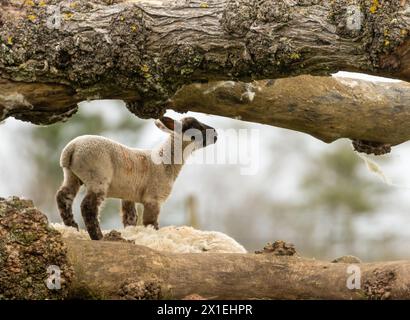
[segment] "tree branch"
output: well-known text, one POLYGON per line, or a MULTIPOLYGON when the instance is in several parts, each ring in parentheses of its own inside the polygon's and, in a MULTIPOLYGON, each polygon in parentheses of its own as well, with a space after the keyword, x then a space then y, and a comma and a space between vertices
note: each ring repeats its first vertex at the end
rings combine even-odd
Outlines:
POLYGON ((410 98, 410 84, 402 82, 394 83, 376 83, 362 80, 332 77, 299 76, 294 78, 262 81, 257 81, 252 83, 230 82, 219 82, 199 85, 195 84, 184 87, 178 91, 172 99, 170 107, 178 111, 193 111, 202 112, 290 129, 307 133, 325 142, 329 143, 341 138, 346 138, 378 142, 393 145, 397 145, 410 139, 410 112, 408 105, 410 98))
POLYGON ((311 0, 302 2, 269 0, 261 2, 256 0, 160 1, 137 0, 131 1, 105 1, 99 0, 80 2, 50 0, 45 4, 38 1, 27 2, 20 8, 22 2, 8 1, 0 3, 0 78, 8 81, 7 88, 1 87, 0 94, 7 98, 16 92, 34 108, 41 108, 43 104, 33 104, 20 90, 19 82, 30 83, 33 91, 41 84, 43 90, 52 91, 56 85, 74 97, 61 108, 67 110, 78 100, 121 97, 130 103, 130 110, 142 117, 156 117, 164 112, 166 102, 182 85, 197 82, 224 80, 252 80, 288 77, 302 74, 329 75, 339 70, 358 71, 410 80, 410 5, 398 0, 373 2, 360 0, 322 1, 311 0))
MULTIPOLYGON (((410 100, 410 85, 404 82, 394 83, 377 83, 361 80, 344 78, 300 76, 293 78, 258 81, 249 83, 226 81, 187 85, 178 90, 172 99, 167 103, 167 107, 181 112, 194 111, 223 116, 280 127, 307 133, 327 143, 332 142, 340 138, 378 142, 390 145, 397 145, 410 139, 410 113, 407 107, 410 100)), ((36 123, 51 123, 66 119, 77 110, 77 103, 82 99, 72 92, 69 87, 62 85, 35 85, 23 83, 12 84, 8 81, 0 80, 0 88, 4 88, 8 95, 0 95, 0 113, 4 117, 11 116, 36 123), (13 92, 10 88, 18 85, 18 92, 13 92)), ((133 92, 128 92, 129 97, 133 92)))

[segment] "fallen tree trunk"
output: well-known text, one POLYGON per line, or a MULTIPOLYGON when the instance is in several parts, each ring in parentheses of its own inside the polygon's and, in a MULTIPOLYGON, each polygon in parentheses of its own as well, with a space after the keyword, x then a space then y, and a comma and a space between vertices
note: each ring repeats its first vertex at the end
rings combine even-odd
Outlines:
POLYGON ((410 299, 410 262, 406 261, 371 263, 362 263, 356 260, 346 259, 333 263, 303 258, 297 256, 293 247, 279 241, 257 254, 211 253, 181 254, 161 252, 126 242, 120 242, 62 239, 59 233, 48 226, 46 217, 28 201, 15 198, 6 200, 0 200, 0 299, 167 299, 180 299, 190 295, 197 295, 209 299, 410 299), (57 276, 49 271, 59 269, 60 288, 46 286, 51 276, 57 276), (348 277, 355 277, 354 281, 348 277))
POLYGON ((273 253, 255 254, 224 254, 220 253, 188 254, 172 254, 154 251, 148 248, 129 244, 80 240, 65 240, 68 250, 68 256, 73 265, 75 275, 70 290, 72 297, 80 297, 85 293, 90 297, 139 299, 159 297, 173 299, 180 299, 193 294, 210 299, 389 299, 410 299, 410 262, 387 262, 358 264, 361 274, 361 289, 348 289, 347 284, 349 276, 348 269, 349 263, 333 263, 289 256, 277 256, 273 253))
POLYGON ((386 1, 315 1, 282 1, 270 0, 261 2, 256 0, 160 1, 139 0, 127 1, 108 1, 98 0, 78 2, 56 0, 44 1, 25 1, 5 0, 0 3, 0 95, 1 99, 0 112, 3 116, 16 107, 33 110, 34 116, 25 118, 40 124, 63 119, 75 109, 78 101, 89 99, 102 99, 121 98, 127 102, 130 110, 141 117, 157 117, 164 112, 168 99, 184 84, 221 80, 252 80, 288 77, 302 74, 329 75, 339 70, 356 71, 393 77, 410 81, 410 4, 402 0, 386 1), (47 114, 52 105, 53 93, 57 89, 55 108, 56 119, 47 114), (36 116, 40 110, 46 110, 43 118, 36 116), (47 99, 36 99, 36 91, 47 99))

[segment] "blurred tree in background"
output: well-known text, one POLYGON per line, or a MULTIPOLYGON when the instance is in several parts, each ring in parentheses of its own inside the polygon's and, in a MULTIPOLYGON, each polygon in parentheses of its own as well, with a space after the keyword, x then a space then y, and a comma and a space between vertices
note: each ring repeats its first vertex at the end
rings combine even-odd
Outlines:
MULTIPOLYGON (((236 204, 228 209, 225 216, 226 231, 252 250, 261 249, 261 244, 279 239, 294 242, 303 255, 330 259, 338 254, 355 254, 359 239, 363 239, 361 248, 365 247, 363 237, 356 231, 355 224, 358 217, 377 213, 383 206, 392 189, 367 172, 366 165, 353 151, 349 141, 342 141, 315 152, 304 146, 301 139, 287 137, 286 143, 275 141, 271 143, 272 161, 265 172, 265 180, 256 185, 241 184, 242 193, 246 193, 246 197, 239 198, 236 204), (284 197, 278 197, 276 193, 283 193, 281 186, 284 179, 291 174, 290 171, 299 176, 296 188, 290 186, 284 191, 289 193, 284 197), (295 151, 299 161, 293 161, 295 151)), ((395 240, 390 238, 385 241, 395 240)))
POLYGON ((360 215, 376 213, 392 189, 388 186, 369 176, 364 174, 366 167, 361 159, 353 152, 351 147, 346 145, 340 145, 340 147, 330 151, 323 152, 315 156, 309 161, 310 165, 305 175, 301 180, 301 189, 306 198, 302 203, 301 211, 307 214, 314 212, 320 215, 320 224, 316 224, 315 228, 320 230, 314 233, 322 236, 315 245, 308 250, 321 254, 328 248, 339 246, 346 252, 354 252, 354 246, 357 235, 354 226, 355 218, 360 215))

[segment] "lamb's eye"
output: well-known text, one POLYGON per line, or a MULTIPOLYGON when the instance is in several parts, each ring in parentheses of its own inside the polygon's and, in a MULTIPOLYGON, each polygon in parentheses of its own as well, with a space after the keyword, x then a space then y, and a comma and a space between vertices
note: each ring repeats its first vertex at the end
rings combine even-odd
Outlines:
POLYGON ((195 136, 191 136, 191 141, 194 141, 195 140, 195 136))

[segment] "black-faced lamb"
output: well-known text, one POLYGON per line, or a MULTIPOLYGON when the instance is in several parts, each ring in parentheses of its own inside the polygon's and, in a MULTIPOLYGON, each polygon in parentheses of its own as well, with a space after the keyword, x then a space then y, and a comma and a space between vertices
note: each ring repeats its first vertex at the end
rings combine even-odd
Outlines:
POLYGON ((68 143, 62 152, 60 162, 64 175, 64 180, 56 196, 58 208, 64 224, 78 229, 78 225, 74 219, 72 209, 73 201, 81 185, 85 186, 87 192, 81 204, 81 211, 84 222, 91 239, 98 240, 103 238, 98 219, 99 209, 105 198, 118 198, 122 200, 122 219, 124 226, 134 226, 138 223, 135 203, 142 203, 144 207, 143 222, 145 226, 152 225, 158 230, 158 220, 161 206, 170 194, 175 180, 190 153, 196 150, 215 143, 217 139, 217 134, 215 129, 191 117, 176 121, 167 116, 155 121, 156 126, 170 135, 163 144, 152 150, 133 149, 104 137, 87 135, 78 137, 68 143))

